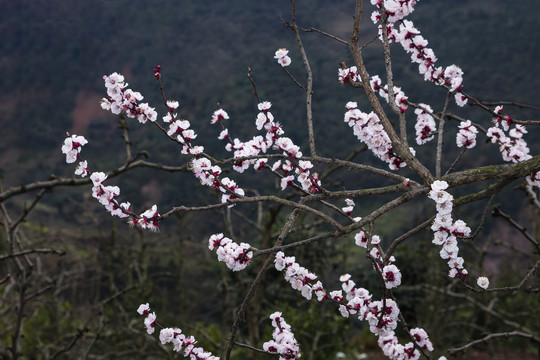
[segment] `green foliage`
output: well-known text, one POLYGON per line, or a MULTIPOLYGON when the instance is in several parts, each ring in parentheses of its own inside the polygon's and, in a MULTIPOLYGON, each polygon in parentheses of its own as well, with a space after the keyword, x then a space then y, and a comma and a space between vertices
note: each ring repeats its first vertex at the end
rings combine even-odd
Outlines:
POLYGON ((42 354, 49 352, 57 346, 63 346, 67 345, 78 329, 84 326, 80 318, 74 317, 75 313, 72 305, 68 302, 60 303, 54 296, 41 297, 42 304, 38 306, 34 309, 34 314, 24 323, 23 334, 24 334, 22 352, 26 355, 30 356, 41 353, 42 354))
MULTIPOLYGON (((252 67, 260 96, 274 104, 276 118, 283 123, 288 137, 306 139, 303 91, 293 86, 272 57, 277 47, 289 47, 294 60, 290 69, 300 80, 305 76, 292 34, 281 26, 280 14, 287 18, 289 2, 258 2, 234 1, 206 3, 194 1, 103 1, 23 0, 3 3, 3 24, 0 42, 2 79, 0 83, 3 135, 0 170, 8 186, 45 178, 51 173, 70 174, 59 151, 65 130, 82 132, 91 142, 88 151, 92 169, 109 170, 122 162, 122 146, 114 117, 101 110, 91 98, 105 96, 101 76, 115 71, 126 73, 131 86, 162 113, 161 100, 150 69, 161 63, 168 98, 180 100, 180 116, 190 120, 207 150, 223 153, 222 144, 215 145, 216 129, 208 125, 211 113, 218 102, 231 114, 230 128, 238 138, 253 137, 256 102, 246 71, 252 67)), ((33 244, 55 244, 69 252, 63 259, 44 257, 42 265, 54 270, 55 275, 79 271, 72 286, 29 303, 23 326, 22 354, 28 358, 44 358, 66 347, 81 328, 88 332, 68 354, 114 354, 122 349, 128 356, 173 357, 156 339, 145 334, 142 319, 134 312, 141 301, 150 302, 164 326, 178 326, 197 337, 201 346, 216 353, 229 331, 223 324, 230 320, 260 265, 260 258, 241 275, 231 273, 205 248, 209 233, 224 230, 225 211, 208 212, 205 218, 185 217, 162 227, 160 234, 146 235, 110 220, 108 214, 94 214, 98 206, 85 190, 58 192, 38 204, 31 219, 20 226, 33 244)), ((528 46, 539 42, 534 0, 524 0, 516 4, 503 1, 459 1, 440 17, 442 2, 423 0, 412 18, 429 40, 443 65, 458 63, 465 71, 465 88, 488 99, 535 102, 539 79, 539 48, 528 46)), ((419 233, 395 254, 407 283, 397 291, 406 318, 427 328, 433 341, 450 346, 483 336, 482 330, 467 326, 474 323, 484 330, 507 331, 497 318, 480 315, 473 303, 432 291, 446 285, 458 294, 464 290, 443 277, 447 269, 430 242, 430 234, 419 233), (464 329, 459 335, 448 330, 457 326, 464 329), (446 303, 444 310, 433 305, 446 303)), ((243 329, 241 336, 258 347, 271 336, 269 314, 279 308, 303 347, 305 359, 332 359, 339 350, 349 356, 375 349, 375 338, 365 326, 342 318, 331 305, 305 301, 285 284, 281 274, 272 270, 266 275, 264 293, 256 294, 257 306, 245 315, 264 329, 260 338, 243 329)), ((350 100, 362 102, 352 88, 337 85, 336 70, 340 61, 352 62, 347 49, 317 35, 305 33, 304 42, 315 76, 314 117, 317 142, 322 155, 344 156, 359 146, 343 120, 344 104, 350 100)), ((162 207, 207 203, 214 194, 195 183, 191 174, 174 175, 139 169, 118 180, 126 199, 141 199, 137 207, 159 202, 162 207)), ((347 266, 362 287, 380 290, 372 265, 350 237, 288 252, 335 289, 340 271, 347 266)), ((319 27, 346 39, 353 3, 324 1, 318 0, 297 6, 300 25, 319 27)), ((396 81, 412 99, 441 107, 445 94, 425 85, 400 49, 393 49, 396 81)), ((180 149, 147 128, 134 126, 131 132, 136 151, 151 150, 152 160, 177 166, 180 149)), ((373 226, 387 243, 431 211, 411 204, 379 218, 373 226)), ((286 219, 275 207, 265 207, 265 231, 255 231, 236 218, 233 225, 237 238, 262 248, 270 245, 286 219)), ((515 320, 538 333, 538 299, 521 292, 496 298, 502 312, 522 307, 515 320)), ((16 313, 4 310, 16 307, 16 303, 2 304, 2 347, 8 346, 16 313)), ((371 44, 364 51, 371 74, 382 74, 381 48, 371 44)), ((358 183, 357 175, 340 171, 329 179, 336 189, 358 183)), ((329 229, 314 226, 292 234, 286 241, 301 240, 329 229)), ((386 199, 362 201, 355 210, 362 215, 383 204, 386 199)), ((493 164, 500 158, 464 158, 463 163, 493 164)), ((254 355, 251 351, 235 347, 232 358, 244 359, 254 355)), ((517 338, 506 344, 529 352, 529 344, 517 338)), ((377 162, 365 151, 354 159, 362 163, 377 162)), ((246 183, 260 181, 260 174, 245 172, 246 183)), ((275 181, 264 179, 263 190, 273 190, 275 181)), ((311 224, 314 218, 302 215, 297 224, 311 224)), ((503 283, 514 284, 517 279, 508 271, 503 283)), ((483 305, 487 297, 477 293, 470 297, 483 305)), ((2 231, 0 247, 3 254, 8 245, 2 231)), ((481 218, 481 210, 468 208, 472 217, 481 218)), ((366 32, 361 32, 365 43, 375 34, 366 32)), ((23 211, 22 200, 9 208, 23 211)), ((448 160, 458 153, 455 148, 447 153, 448 160)), ((361 179, 364 184, 376 183, 367 177, 361 179)), ((2 293, 9 291, 7 285, 0 285, 2 293)), ((474 255, 473 243, 466 250, 474 255)), ((526 117, 527 111, 515 111, 526 117)))
MULTIPOLYGON (((351 346, 348 334, 352 326, 350 321, 342 317, 337 310, 334 305, 327 302, 322 304, 315 301, 306 302, 302 299, 301 302, 294 304, 278 303, 276 308, 281 310, 283 317, 291 327, 296 339, 301 345, 302 356, 308 359, 330 359, 334 358, 336 353, 349 350, 351 346), (303 311, 297 311, 300 307, 303 311)), ((266 340, 271 338, 271 331, 265 336, 266 340)))

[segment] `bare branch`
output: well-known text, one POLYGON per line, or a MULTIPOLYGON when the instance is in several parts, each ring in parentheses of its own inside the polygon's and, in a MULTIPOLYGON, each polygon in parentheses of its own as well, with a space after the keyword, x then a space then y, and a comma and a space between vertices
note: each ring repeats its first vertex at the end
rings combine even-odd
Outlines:
POLYGON ((73 338, 70 343, 66 345, 63 349, 61 349, 55 353, 51 356, 51 359, 56 359, 56 358, 72 349, 76 344, 84 335, 86 333, 89 331, 86 327, 82 329, 78 329, 76 330, 76 334, 73 338))
MULTIPOLYGON (((46 189, 51 189, 60 186, 78 186, 91 184, 93 182, 88 178, 83 178, 79 179, 75 178, 61 178, 51 174, 51 179, 47 181, 39 181, 10 188, 0 193, 0 203, 14 196, 37 190, 46 189)), ((118 168, 110 171, 106 174, 108 179, 115 177, 135 168, 144 167, 158 169, 171 172, 184 171, 188 171, 188 166, 169 166, 157 163, 150 162, 143 160, 137 160, 126 164, 125 164, 118 168)))
POLYGON ((159 221, 179 212, 185 212, 204 211, 221 208, 241 203, 272 202, 285 205, 305 211, 323 219, 336 228, 341 230, 342 226, 337 221, 320 211, 305 205, 292 201, 273 196, 256 196, 252 197, 240 197, 235 199, 231 199, 224 203, 195 207, 190 207, 182 206, 176 207, 155 219, 159 221))
POLYGON ((489 306, 487 306, 478 301, 474 299, 470 296, 465 294, 457 293, 447 288, 445 289, 438 288, 428 285, 423 285, 427 288, 433 291, 457 298, 466 300, 467 301, 481 310, 489 314, 498 319, 503 323, 509 326, 513 327, 522 331, 529 334, 533 334, 533 332, 529 329, 516 322, 509 320, 502 314, 494 310, 489 306))
MULTIPOLYGON (((429 170, 414 157, 406 144, 401 141, 395 132, 380 103, 370 86, 364 86, 363 88, 374 111, 379 118, 384 129, 388 135, 396 151, 406 164, 420 176, 424 182, 429 184, 433 182, 433 177, 429 170)), ((353 28, 351 32, 350 42, 349 46, 363 84, 369 84, 369 75, 364 62, 358 42, 359 36, 359 30, 362 13, 363 0, 357 0, 354 18, 353 28)))
POLYGON ((295 34, 297 43, 303 60, 307 75, 307 86, 305 90, 306 94, 306 112, 308 131, 308 138, 310 149, 311 156, 314 157, 316 156, 316 151, 314 134, 313 125, 312 102, 313 84, 313 77, 312 72, 305 49, 302 43, 298 26, 296 22, 296 10, 294 1, 290 0, 291 5, 292 9, 291 22, 291 26, 295 34))
POLYGON ((119 126, 122 131, 122 137, 124 141, 125 145, 126 157, 126 161, 130 161, 132 156, 131 148, 132 144, 131 140, 129 138, 129 127, 126 120, 124 115, 123 114, 118 117, 119 118, 120 126, 119 126))
POLYGON ((247 344, 241 343, 235 341, 234 344, 235 345, 239 347, 248 349, 256 352, 268 354, 266 351, 257 348, 247 344))
POLYGON ((63 256, 66 254, 65 250, 52 249, 46 248, 37 248, 35 249, 29 249, 22 251, 5 255, 1 255, 0 257, 0 261, 2 261, 8 259, 26 255, 39 253, 46 254, 54 254, 58 255, 63 256))
POLYGON ((474 346, 485 343, 490 340, 500 338, 502 337, 507 338, 515 336, 518 337, 522 337, 528 339, 532 341, 540 344, 540 338, 531 334, 526 333, 518 331, 510 331, 512 332, 498 333, 491 333, 480 339, 474 340, 460 347, 448 349, 448 352, 452 354, 455 353, 464 351, 474 346))
POLYGON ((450 95, 451 96, 448 92, 442 114, 439 118, 439 124, 437 140, 436 163, 435 162, 436 172, 436 177, 440 177, 441 175, 442 150, 443 145, 443 141, 445 117, 444 115, 447 109, 449 103, 450 95))
MULTIPOLYGON (((231 335, 225 354, 225 360, 229 360, 232 349, 235 341, 235 337, 241 320, 244 315, 248 302, 252 297, 257 287, 262 281, 264 275, 273 262, 275 256, 270 255, 258 272, 256 277, 253 281, 248 292, 245 297, 236 315, 231 331, 231 335)), ((275 246, 281 245, 291 230, 294 222, 297 218, 300 212, 298 208, 293 210, 274 245, 275 246)))
POLYGON ((528 233, 526 228, 525 228, 519 224, 509 215, 500 210, 500 204, 496 204, 493 208, 492 215, 494 217, 501 217, 505 220, 512 226, 522 233, 525 238, 532 244, 536 247, 537 251, 540 252, 540 245, 538 241, 529 233, 528 233))
POLYGON ((527 195, 532 203, 536 208, 540 209, 540 201, 539 201, 536 193, 533 189, 531 185, 527 184, 525 188, 526 190, 527 195))
POLYGON ((540 111, 540 107, 534 105, 521 103, 520 102, 506 101, 496 101, 494 102, 482 101, 483 104, 487 106, 513 106, 524 109, 531 109, 540 111))
POLYGON ((22 223, 32 210, 37 204, 41 199, 47 190, 48 189, 42 189, 36 196, 32 203, 31 203, 29 207, 25 207, 22 213, 18 219, 12 224, 11 223, 9 231, 10 233, 10 237, 12 237, 14 233, 17 229, 20 223, 22 223))
POLYGON ((348 42, 342 39, 341 39, 334 35, 328 33, 319 29, 311 27, 312 28, 306 29, 300 27, 298 28, 304 32, 315 32, 323 35, 342 44, 346 45, 350 44, 348 42))
POLYGON ((391 244, 387 250, 384 258, 383 263, 387 263, 389 258, 391 257, 398 245, 410 237, 429 226, 433 221, 435 217, 432 216, 404 234, 395 239, 391 244))

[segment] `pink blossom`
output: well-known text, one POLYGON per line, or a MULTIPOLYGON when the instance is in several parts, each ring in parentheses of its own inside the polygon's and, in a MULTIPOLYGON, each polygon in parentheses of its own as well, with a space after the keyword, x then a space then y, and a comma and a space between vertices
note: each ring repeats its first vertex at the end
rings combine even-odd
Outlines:
POLYGON ((387 289, 395 288, 401 284, 401 274, 398 268, 394 265, 388 265, 383 268, 382 274, 383 272, 383 278, 385 282, 385 285, 387 289))

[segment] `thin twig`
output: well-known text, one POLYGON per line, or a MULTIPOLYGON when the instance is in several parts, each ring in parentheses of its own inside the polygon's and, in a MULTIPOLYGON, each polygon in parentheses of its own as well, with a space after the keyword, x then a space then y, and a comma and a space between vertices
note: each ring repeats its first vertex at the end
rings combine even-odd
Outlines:
MULTIPOLYGON (((245 297, 236 315, 231 331, 231 336, 227 346, 224 359, 229 360, 232 349, 234 345, 236 334, 239 328, 240 322, 243 317, 249 301, 252 297, 257 287, 262 281, 264 275, 273 262, 274 256, 270 254, 253 281, 248 292, 245 297)), ((294 222, 300 213, 299 208, 293 210, 284 226, 280 235, 274 245, 277 246, 281 245, 291 230, 294 222)))
POLYGON ((126 157, 126 161, 130 160, 132 156, 131 148, 132 144, 131 140, 129 138, 129 127, 124 115, 122 114, 118 117, 119 119, 120 124, 120 128, 122 131, 122 137, 124 141, 125 145, 126 157))
POLYGON ((522 226, 512 219, 510 215, 507 214, 500 210, 500 205, 498 204, 494 206, 493 207, 492 216, 495 217, 501 217, 505 220, 512 226, 522 233, 524 237, 536 247, 537 251, 539 251, 540 253, 540 245, 538 241, 529 233, 528 234, 527 229, 522 226))
POLYGON ((467 148, 465 146, 460 152, 456 158, 447 170, 444 175, 445 176, 452 171, 454 167, 458 162, 464 154, 466 152, 467 148))
POLYGON ((532 109, 540 111, 540 107, 533 105, 516 102, 510 101, 502 101, 492 102, 482 101, 483 104, 487 106, 506 106, 506 105, 510 106, 514 106, 519 108, 532 109))
POLYGON ((304 89, 306 93, 306 112, 308 132, 308 140, 310 149, 310 153, 312 157, 317 156, 316 151, 313 124, 312 102, 313 86, 313 76, 309 61, 304 47, 302 43, 298 26, 296 22, 296 9, 294 1, 290 0, 291 6, 291 27, 295 34, 296 39, 300 53, 301 53, 304 65, 307 75, 307 87, 304 89))
POLYGON ((83 337, 85 333, 89 331, 89 329, 85 328, 81 329, 76 329, 76 335, 72 338, 71 342, 51 356, 51 359, 55 359, 59 356, 67 352, 72 349, 79 340, 83 337))
POLYGON ((435 164, 436 170, 435 169, 436 176, 438 179, 441 175, 442 150, 443 145, 443 141, 445 118, 444 113, 446 112, 449 102, 450 97, 450 93, 448 93, 442 114, 439 118, 438 138, 437 141, 436 160, 435 164))
POLYGON ((526 184, 525 189, 527 194, 533 205, 535 205, 539 210, 540 208, 540 202, 535 191, 534 191, 532 186, 530 184, 526 184))
POLYGON ((285 205, 305 211, 323 219, 333 226, 338 229, 342 228, 342 225, 332 218, 324 213, 308 206, 296 202, 273 196, 256 196, 252 197, 240 197, 235 199, 231 199, 224 203, 214 204, 204 206, 192 207, 183 206, 175 207, 166 213, 155 218, 155 220, 161 220, 171 216, 172 215, 179 212, 186 212, 205 211, 225 207, 236 204, 243 203, 268 202, 272 202, 285 205))
MULTIPOLYGON (((48 189, 42 189, 36 196, 33 201, 30 205, 29 207, 25 207, 22 213, 18 219, 13 223, 9 226, 9 231, 10 233, 9 237, 11 238, 15 232, 16 232, 18 227, 25 219, 34 208, 41 199, 47 190, 48 189)), ((13 251, 12 247, 10 250, 13 251)))
POLYGON ((257 348, 247 344, 241 343, 235 341, 234 344, 239 347, 248 349, 256 352, 268 354, 270 354, 265 351, 257 348))
POLYGON ((37 249, 29 249, 18 252, 8 254, 0 256, 0 261, 2 261, 10 258, 14 258, 20 256, 24 256, 30 254, 38 253, 47 254, 54 254, 58 255, 63 256, 66 254, 65 250, 61 250, 49 248, 39 248, 37 249))
POLYGON ((435 217, 433 216, 429 218, 404 234, 395 239, 388 248, 385 256, 383 262, 383 263, 387 264, 388 260, 395 250, 399 244, 408 238, 427 227, 428 226, 432 223, 435 217))
POLYGON ((419 196, 428 192, 427 187, 418 187, 386 203, 358 221, 353 223, 333 232, 328 232, 306 239, 294 242, 294 243, 257 251, 257 252, 253 257, 284 250, 295 247, 303 246, 313 242, 319 241, 331 237, 336 238, 347 235, 358 230, 371 223, 376 219, 402 204, 406 203, 419 196))
POLYGON ((282 67, 283 70, 295 84, 296 85, 303 90, 306 91, 308 90, 308 88, 300 83, 288 70, 286 67, 282 67))
POLYGON ((512 336, 523 337, 530 340, 540 344, 540 338, 533 335, 518 331, 510 331, 512 332, 496 333, 491 333, 480 339, 473 340, 466 344, 460 347, 448 349, 448 352, 452 354, 453 353, 461 352, 467 349, 476 345, 482 344, 492 339, 500 338, 502 337, 507 338, 512 336))
POLYGON ((315 32, 323 35, 342 44, 346 45, 350 44, 348 42, 344 40, 339 38, 336 36, 316 28, 312 27, 308 29, 305 29, 300 27, 298 28, 304 32, 315 32))
MULTIPOLYGON (((93 182, 88 178, 63 178, 52 175, 50 180, 46 181, 39 181, 10 188, 0 193, 0 203, 14 196, 37 190, 45 189, 49 189, 60 186, 78 186, 90 184, 93 182)), ((158 169, 171 172, 184 171, 188 171, 188 166, 169 166, 157 163, 150 162, 143 160, 137 160, 123 165, 106 173, 108 179, 115 177, 132 169, 140 167, 146 167, 158 169)))
POLYGON ((253 73, 251 68, 249 66, 248 69, 248 77, 252 85, 253 89, 254 95, 259 103, 261 103, 260 97, 259 96, 257 90, 256 84, 253 77, 253 73))
POLYGON ((471 297, 471 296, 465 294, 457 293, 447 288, 445 289, 438 288, 434 286, 424 284, 424 287, 430 290, 446 295, 456 298, 465 300, 467 301, 481 310, 489 314, 498 319, 503 323, 509 326, 511 326, 524 332, 531 334, 534 334, 531 330, 523 326, 516 322, 509 320, 504 316, 498 312, 471 297))

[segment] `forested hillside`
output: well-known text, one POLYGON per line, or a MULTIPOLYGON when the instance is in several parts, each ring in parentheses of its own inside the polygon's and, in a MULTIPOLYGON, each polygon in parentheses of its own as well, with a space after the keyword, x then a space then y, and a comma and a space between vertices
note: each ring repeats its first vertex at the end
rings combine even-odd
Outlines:
MULTIPOLYGON (((117 117, 101 108, 100 99, 107 95, 102 76, 117 72, 157 110, 159 122, 166 111, 153 70, 159 63, 166 97, 179 101, 178 113, 198 132, 197 141, 213 154, 227 156, 209 119, 219 104, 231 117, 227 126, 238 138, 254 137, 258 102, 247 70, 251 69, 259 97, 272 102, 272 113, 294 141, 308 153, 305 92, 293 84, 273 57, 277 48, 287 48, 293 64, 286 69, 303 82, 306 74, 293 32, 282 23, 290 20, 290 1, 102 0, 0 0, 0 128, 0 191, 56 176, 72 177, 72 171, 60 150, 67 132, 84 136, 89 142, 85 154, 101 172, 123 165, 125 146, 117 117)), ((0 200, 7 225, 6 213, 21 214, 23 221, 13 229, 24 231, 23 244, 46 253, 29 266, 25 280, 36 287, 31 289, 9 285, 8 256, 0 255, 0 287, 6 295, 0 301, 0 357, 87 359, 139 358, 181 358, 147 337, 135 310, 141 301, 151 301, 167 324, 181 323, 213 352, 224 345, 232 316, 256 273, 255 266, 247 269, 243 277, 224 268, 207 249, 209 232, 234 232, 239 239, 256 239, 261 249, 268 248, 286 220, 282 205, 244 205, 254 218, 257 214, 265 226, 249 228, 255 220, 223 208, 206 213, 173 214, 156 234, 134 229, 104 213, 88 186, 60 187, 45 190, 34 208, 35 192, 0 200), (15 294, 30 295, 24 313, 15 294), (22 333, 17 357, 12 333, 22 333)), ((540 33, 537 29, 540 6, 537 0, 453 0, 450 7, 447 1, 421 0, 410 17, 437 54, 441 67, 456 64, 464 70, 464 90, 484 101, 506 101, 532 105, 511 107, 512 115, 521 119, 538 118, 540 78, 540 33)), ((326 0, 297 1, 297 24, 303 28, 302 40, 313 71, 313 120, 319 155, 342 159, 357 149, 354 160, 361 164, 382 163, 365 150, 343 121, 347 101, 358 101, 360 108, 370 106, 362 91, 337 82, 340 63, 354 64, 348 47, 310 28, 349 41, 355 2, 326 0)), ((240 341, 254 344, 271 335, 269 329, 259 330, 261 313, 282 309, 299 330, 297 337, 312 347, 304 353, 306 359, 332 359, 339 351, 372 353, 377 346, 367 328, 299 299, 291 289, 280 290, 281 275, 267 273, 269 287, 255 294, 240 341)), ((137 169, 115 179, 125 198, 134 200, 137 211, 157 203, 164 212, 174 206, 201 206, 217 201, 214 190, 200 186, 191 173, 137 169)), ((371 265, 357 262, 358 248, 325 240, 310 248, 297 248, 295 257, 308 261, 323 280, 337 277, 342 265, 351 265, 366 286, 381 287, 368 274, 371 265)), ((451 319, 430 306, 443 295, 418 296, 411 287, 401 290, 404 301, 402 312, 428 324, 434 339, 447 346, 476 335, 474 331, 448 335, 443 328, 451 319)), ((427 102, 435 108, 443 108, 446 90, 427 85, 400 46, 392 46, 395 85, 401 87, 412 102, 427 102)), ((133 122, 129 123, 133 152, 150 161, 171 166, 183 165, 180 148, 157 131, 133 122)), ((366 1, 359 42, 366 45, 363 55, 370 75, 384 75, 383 50, 369 17, 373 7, 366 1)), ((381 237, 392 237, 424 219, 425 206, 413 205, 377 219, 381 237)), ((435 274, 447 272, 443 263, 429 268, 418 260, 427 251, 424 243, 415 243, 398 254, 413 265, 402 274, 418 281, 432 281, 435 274)), ((486 223, 486 238, 499 231, 513 239, 517 234, 494 225, 482 205, 468 208, 475 227, 486 223)), ((329 230, 304 213, 290 238, 295 241, 329 230)), ((455 169, 504 163, 496 151, 463 158, 455 169)), ((503 281, 515 281, 509 272, 497 268, 506 251, 482 258, 475 264, 489 268, 503 281)), ((279 181, 246 170, 244 180, 265 189, 279 188, 279 181)), ((356 172, 342 171, 328 186, 334 191, 359 182, 356 172)), ((497 301, 506 308, 539 306, 531 299, 502 295, 497 301)), ((507 209, 518 211, 535 232, 538 222, 533 212, 520 209, 526 201, 511 201, 507 209)), ((357 208, 368 213, 390 199, 389 194, 357 204, 357 208)), ((538 129, 531 128, 526 136, 533 156, 539 152, 538 129)), ((434 165, 435 144, 428 144, 418 159, 434 165)), ((9 230, 0 237, 2 254, 14 250, 9 230)), ((517 341, 501 348, 530 353, 530 345, 517 341)), ((370 174, 361 179, 366 187, 388 185, 375 177, 370 174)), ((464 306, 455 322, 465 322, 477 313, 464 306)), ((522 253, 508 270, 522 270, 527 266, 522 253)), ((267 359, 237 348, 236 358, 267 359)), ((453 146, 444 160, 448 168, 460 150, 453 146)), ((516 189, 504 189, 499 198, 513 199, 516 189)), ((534 319, 520 313, 524 326, 535 327, 534 319)), ((454 192, 455 198, 468 192, 460 187, 454 192)), ((428 262, 438 262, 437 256, 426 255, 428 262)), ((459 310, 460 301, 450 304, 459 310)), ((407 129, 414 139, 414 127, 407 129)), ((401 174, 413 174, 407 168, 401 174)))
MULTIPOLYGON (((62 0, 40 1, 23 0, 2 2, 2 40, 0 44, 2 77, 0 87, 4 141, 1 146, 0 168, 9 184, 32 179, 27 172, 13 169, 32 169, 47 174, 61 162, 56 150, 61 136, 58 129, 86 131, 89 136, 103 136, 112 131, 111 118, 100 109, 98 100, 103 96, 102 76, 117 71, 130 76, 132 86, 143 93, 148 101, 159 109, 159 96, 151 70, 160 63, 165 70, 168 95, 181 101, 182 115, 204 125, 218 102, 230 112, 240 124, 253 118, 254 103, 246 68, 252 67, 263 97, 273 101, 282 120, 293 132, 302 122, 302 94, 281 77, 281 70, 273 65, 273 52, 279 47, 293 48, 294 69, 301 73, 301 59, 294 49, 295 41, 290 31, 281 25, 281 18, 288 14, 288 2, 251 3, 243 1, 220 1, 209 4, 193 1, 79 1, 69 4, 62 0)), ((460 64, 467 77, 466 88, 489 99, 535 103, 540 80, 534 74, 538 72, 538 42, 535 14, 539 4, 532 0, 510 4, 506 1, 458 1, 450 11, 437 1, 423 1, 412 16, 422 31, 430 35, 430 41, 442 62, 460 64)), ((337 68, 341 61, 351 62, 346 48, 322 36, 312 33, 305 36, 306 48, 314 69, 316 117, 322 125, 315 127, 323 134, 340 138, 343 98, 350 92, 337 84, 337 68)), ((352 6, 346 2, 313 1, 299 4, 299 24, 306 28, 315 27, 344 38, 348 36, 352 6)), ((427 95, 422 79, 416 76, 402 78, 398 62, 395 75, 411 97, 427 95)), ((373 45, 366 50, 372 54, 371 72, 381 73, 379 45, 373 45)), ((406 55, 396 48, 394 54, 404 62, 408 62, 406 55)), ((110 135, 111 142, 98 144, 105 147, 113 146, 115 135, 110 135)), ((374 34, 366 30, 364 37, 367 42, 374 34)), ((335 140, 329 138, 328 145, 334 151, 335 140)))

